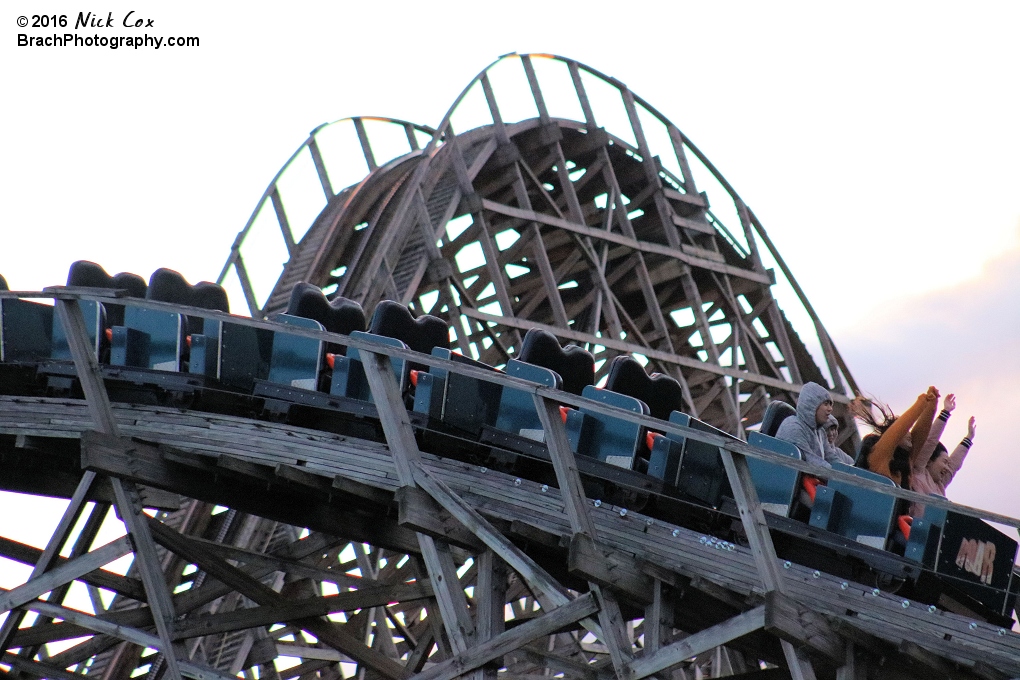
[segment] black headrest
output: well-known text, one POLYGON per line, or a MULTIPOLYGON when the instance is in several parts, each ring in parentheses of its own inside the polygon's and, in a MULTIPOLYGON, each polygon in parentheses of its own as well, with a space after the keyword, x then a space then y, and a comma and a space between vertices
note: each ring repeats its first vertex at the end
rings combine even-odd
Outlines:
POLYGON ((678 381, 669 376, 657 373, 650 377, 639 362, 629 355, 621 355, 614 358, 611 362, 606 384, 607 389, 639 399, 649 406, 651 417, 667 420, 674 410, 683 411, 683 391, 678 381))
POLYGON ((70 267, 67 279, 67 285, 111 289, 121 289, 126 290, 129 297, 140 298, 146 297, 147 287, 145 280, 141 277, 135 274, 124 272, 111 276, 98 264, 88 261, 76 261, 70 267))
POLYGON ((366 327, 366 318, 361 305, 354 301, 338 296, 330 302, 318 287, 305 282, 299 282, 292 291, 286 314, 317 320, 327 331, 347 335, 354 331, 364 331, 366 327))
POLYGON ((560 375, 563 381, 563 390, 580 396, 584 387, 594 383, 594 357, 581 347, 570 345, 562 348, 553 333, 539 329, 532 329, 527 332, 517 359, 524 362, 544 367, 554 371, 560 375))
POLYGON ((181 274, 171 269, 162 268, 155 271, 150 278, 146 299, 190 306, 229 313, 229 304, 225 290, 217 284, 203 281, 192 286, 181 274))
POLYGON ((379 303, 374 311, 369 329, 371 333, 401 340, 412 350, 428 354, 436 347, 449 347, 449 329, 445 321, 432 315, 423 315, 415 319, 408 307, 397 302, 385 300, 379 303))
POLYGON ((771 401, 765 409, 760 429, 760 433, 774 437, 779 428, 780 424, 788 417, 796 415, 796 410, 793 406, 781 401, 771 401))
POLYGON ((5 278, 1 275, 0 276, 0 290, 4 290, 5 291, 10 290, 7 283, 5 278))

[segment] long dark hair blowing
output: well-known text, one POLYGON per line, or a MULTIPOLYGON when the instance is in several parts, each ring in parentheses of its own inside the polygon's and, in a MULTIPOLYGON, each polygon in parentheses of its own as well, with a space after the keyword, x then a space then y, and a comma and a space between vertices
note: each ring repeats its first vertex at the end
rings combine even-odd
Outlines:
MULTIPOLYGON (((895 413, 886 405, 876 399, 859 396, 850 403, 850 410, 853 415, 872 429, 873 433, 864 437, 855 462, 855 466, 870 470, 868 459, 871 451, 880 438, 892 425, 897 419, 895 413), (878 414, 874 413, 877 408, 878 414)), ((901 446, 897 446, 889 465, 891 472, 899 472, 901 476, 900 487, 910 489, 910 450, 901 446)))

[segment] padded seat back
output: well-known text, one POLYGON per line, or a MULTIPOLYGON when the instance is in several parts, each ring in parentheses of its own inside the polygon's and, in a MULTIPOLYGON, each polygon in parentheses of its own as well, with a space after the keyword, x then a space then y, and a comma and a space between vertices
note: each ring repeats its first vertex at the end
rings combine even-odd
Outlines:
MULTIPOLYGON (((369 386, 359 350, 352 348, 348 348, 347 356, 339 356, 335 358, 333 374, 331 380, 330 393, 336 395, 375 403, 369 386)), ((386 347, 393 347, 401 349, 410 349, 407 345, 399 339, 388 336, 355 331, 351 333, 352 339, 370 342, 386 347)), ((399 358, 391 358, 390 363, 402 394, 408 386, 410 368, 404 360, 399 358)))
MULTIPOLYGON (((579 411, 568 414, 567 433, 572 447, 577 454, 589 456, 618 467, 633 469, 636 456, 642 444, 644 429, 640 424, 612 416, 601 414, 583 407, 579 411)), ((588 385, 583 389, 582 396, 588 399, 643 415, 649 415, 648 406, 636 398, 588 385)))
POLYGON ((114 365, 132 366, 179 373, 185 345, 185 318, 181 314, 137 306, 130 306, 125 310, 123 326, 114 326, 110 362, 114 365))
MULTIPOLYGON (((717 507, 721 504, 723 496, 731 494, 729 482, 717 446, 690 438, 668 433, 667 437, 683 444, 683 453, 675 479, 666 480, 676 486, 681 492, 710 506, 717 507)), ((669 422, 733 439, 730 435, 704 422, 675 410, 669 417, 669 422)))
MULTIPOLYGON (((127 297, 138 298, 146 298, 147 284, 143 278, 135 274, 124 272, 111 276, 99 265, 93 262, 81 260, 71 264, 67 279, 67 286, 73 286, 99 288, 114 290, 126 290, 127 297)), ((109 325, 114 326, 123 324, 124 314, 124 306, 111 304, 105 306, 109 325)))
POLYGON ((539 329, 530 329, 522 342, 521 350, 516 358, 520 361, 550 369, 561 377, 563 390, 580 396, 587 385, 594 385, 594 357, 581 347, 570 345, 563 347, 552 333, 539 329))
MULTIPOLYGON (((150 278, 146 299, 229 313, 229 303, 225 290, 217 284, 205 281, 192 285, 178 272, 170 269, 162 268, 156 270, 150 278)), ((204 320, 197 316, 185 317, 184 333, 200 334, 205 332, 204 320)))
MULTIPOLYGON (((830 479, 826 487, 819 487, 809 524, 832 531, 860 543, 879 549, 885 549, 894 521, 896 500, 894 496, 838 480, 830 479), (820 496, 836 496, 832 503, 819 501, 820 496)), ((859 468, 834 462, 831 468, 896 489, 895 483, 885 476, 859 468)))
POLYGON ((611 362, 605 388, 643 401, 649 408, 651 416, 665 421, 673 411, 683 411, 683 396, 682 389, 678 381, 664 374, 647 375, 643 366, 630 355, 618 355, 611 362))
MULTIPOLYGON (((78 303, 84 316, 88 337, 88 345, 98 359, 100 355, 100 348, 104 338, 104 330, 108 327, 104 305, 92 300, 79 300, 78 303)), ((73 360, 66 331, 58 316, 53 314, 51 350, 50 355, 52 359, 68 361, 73 360)))
MULTIPOLYGON (((502 392, 495 426, 499 429, 536 440, 544 440, 544 433, 531 392, 505 386, 502 392)), ((506 374, 521 379, 555 389, 562 389, 562 378, 553 370, 514 359, 510 359, 506 367, 506 374)))
POLYGON ((415 318, 409 308, 397 302, 384 300, 377 305, 372 317, 368 332, 377 336, 383 336, 399 340, 412 350, 429 355, 434 347, 449 347, 449 328, 446 322, 439 318, 431 315, 425 315, 415 318))
MULTIPOLYGON (((787 516, 798 491, 799 471, 769 462, 747 457, 747 462, 757 494, 763 510, 782 516, 787 516)), ((752 446, 785 456, 795 460, 801 460, 800 451, 794 444, 756 432, 749 432, 747 438, 747 443, 752 446)))
POLYGON ((286 312, 287 315, 316 320, 327 332, 350 335, 353 331, 366 331, 366 317, 360 303, 339 296, 330 301, 318 287, 305 282, 298 282, 292 291, 286 312))
MULTIPOLYGON (((324 343, 318 340, 289 334, 281 331, 274 334, 268 380, 277 384, 309 390, 316 390, 324 353, 324 343)), ((324 330, 323 325, 316 320, 287 314, 279 314, 272 319, 276 322, 301 328, 316 330, 324 330)))
POLYGON ((51 357, 51 341, 54 318, 54 307, 27 300, 13 299, 0 299, 0 362, 36 362, 51 357))
POLYGON ((788 404, 777 400, 769 403, 766 408, 759 431, 762 434, 770 437, 774 437, 779 428, 780 424, 788 417, 796 415, 796 409, 788 404))
MULTIPOLYGON (((502 386, 492 382, 481 380, 439 367, 430 367, 427 374, 419 371, 415 393, 415 410, 439 416, 445 424, 477 434, 482 427, 496 422, 501 400, 502 386)), ((497 369, 444 347, 435 347, 431 352, 432 356, 495 373, 497 369)))

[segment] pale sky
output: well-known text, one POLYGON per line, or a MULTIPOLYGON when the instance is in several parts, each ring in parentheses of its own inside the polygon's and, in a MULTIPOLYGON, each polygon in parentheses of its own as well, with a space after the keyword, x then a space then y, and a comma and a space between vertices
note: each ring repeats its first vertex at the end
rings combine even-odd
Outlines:
MULTIPOLYGON (((967 415, 978 416, 979 431, 972 456, 949 492, 951 499, 1020 516, 1020 467, 1015 462, 1017 353, 1020 258, 1020 59, 1016 39, 1020 8, 1016 2, 983 2, 967 6, 925 3, 832 3, 686 2, 568 3, 544 1, 510 3, 263 3, 150 2, 134 16, 153 19, 150 36, 199 36, 198 48, 18 48, 17 33, 41 37, 67 29, 17 29, 17 15, 32 9, 11 6, 0 15, 4 102, 0 115, 0 162, 5 208, 0 227, 0 271, 15 290, 63 283, 71 261, 90 258, 113 272, 149 273, 166 265, 194 281, 214 278, 268 182, 316 125, 348 116, 377 114, 435 126, 463 87, 489 63, 507 52, 549 52, 573 58, 619 79, 673 121, 709 158, 759 216, 864 388, 900 410, 931 382, 958 394, 960 406, 944 440, 951 446, 962 436, 967 415)), ((0 534, 43 545, 50 529, 22 527, 9 497, 0 514, 0 534)), ((91 9, 119 23, 136 4, 112 2, 91 9)), ((45 10, 74 20, 84 5, 54 1, 45 10)), ((145 35, 121 28, 92 31, 102 35, 145 35)))

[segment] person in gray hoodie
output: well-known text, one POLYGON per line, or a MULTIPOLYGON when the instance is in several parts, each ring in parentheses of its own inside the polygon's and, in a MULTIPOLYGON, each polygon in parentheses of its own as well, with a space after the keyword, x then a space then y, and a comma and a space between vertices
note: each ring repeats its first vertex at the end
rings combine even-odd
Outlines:
POLYGON ((830 459, 838 449, 828 444, 826 432, 827 421, 832 413, 833 402, 827 389, 814 382, 807 382, 802 389, 796 407, 796 415, 786 418, 781 424, 776 433, 776 438, 790 442, 797 446, 806 462, 825 467, 831 467, 830 459))
POLYGON ((854 458, 835 445, 839 430, 839 423, 834 415, 829 415, 825 426, 826 442, 825 460, 830 463, 839 462, 850 466, 854 466, 854 458))

